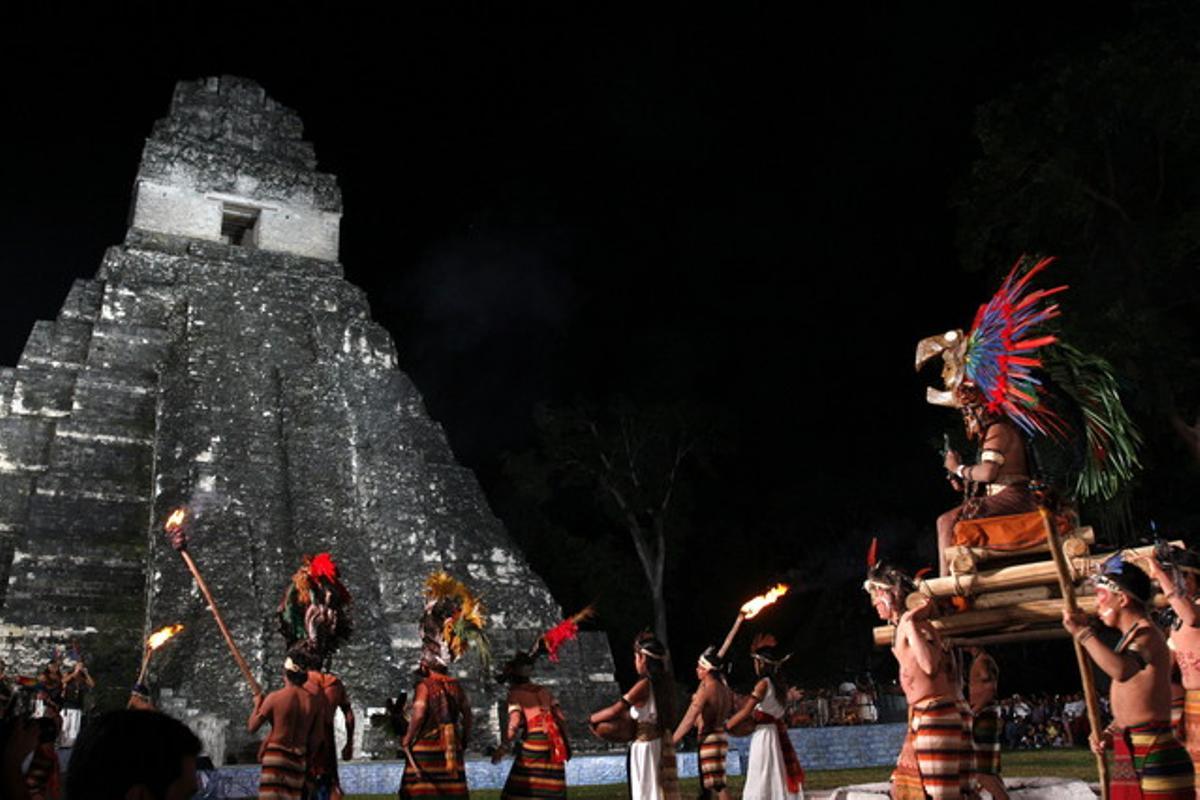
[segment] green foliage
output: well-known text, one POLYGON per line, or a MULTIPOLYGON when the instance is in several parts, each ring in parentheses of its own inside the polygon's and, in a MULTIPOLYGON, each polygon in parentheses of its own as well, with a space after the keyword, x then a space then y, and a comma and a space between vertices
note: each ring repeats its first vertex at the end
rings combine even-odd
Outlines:
POLYGON ((1084 353, 1071 345, 1061 342, 1049 349, 1045 362, 1046 370, 1054 381, 1056 388, 1069 394, 1080 410, 1086 451, 1072 479, 1071 490, 1074 496, 1085 501, 1114 499, 1126 483, 1131 481, 1141 466, 1138 451, 1142 443, 1141 435, 1124 408, 1116 379, 1111 366, 1105 359, 1084 353))
MULTIPOLYGON (((1050 275, 1072 287, 1062 297, 1061 334, 1085 352, 1101 354, 1106 362, 1086 364, 1087 373, 1120 375, 1128 391, 1123 399, 1147 442, 1141 457, 1148 471, 1136 500, 1144 515, 1158 514, 1193 484, 1200 444, 1190 440, 1181 419, 1192 419, 1200 407, 1200 370, 1194 343, 1200 339, 1200 84, 1200 7, 1189 3, 1146 3, 1138 8, 1137 24, 1116 38, 1089 51, 1060 54, 1034 79, 979 107, 975 130, 980 153, 954 199, 959 216, 958 245, 966 268, 1001 273, 1023 252, 1059 255, 1050 275)), ((1111 423, 1116 460, 1108 471, 1082 473, 1073 488, 1082 496, 1108 499, 1136 464, 1134 429, 1116 413, 1116 385, 1111 379, 1095 384, 1089 435, 1111 423)))

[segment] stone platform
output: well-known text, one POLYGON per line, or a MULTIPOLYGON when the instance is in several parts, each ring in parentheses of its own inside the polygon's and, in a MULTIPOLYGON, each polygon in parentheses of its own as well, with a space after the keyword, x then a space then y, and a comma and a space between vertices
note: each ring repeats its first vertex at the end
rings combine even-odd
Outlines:
MULTIPOLYGON (((1029 777, 1005 779, 1004 783, 1011 800, 1095 800, 1097 793, 1086 783, 1075 779, 1029 777)), ((872 783, 837 788, 829 796, 831 800, 879 800, 890 797, 888 783, 872 783)))
MULTIPOLYGON (((813 771, 889 765, 893 763, 904 736, 904 724, 882 724, 878 725, 791 729, 789 734, 805 768, 813 771)), ((398 788, 403 769, 402 761, 361 761, 342 765, 339 770, 344 790, 352 794, 390 794, 398 788)), ((569 761, 567 771, 568 785, 618 785, 626 782, 625 754, 621 752, 608 755, 581 755, 569 761)), ((259 770, 256 765, 225 766, 212 774, 213 792, 208 797, 252 797, 256 790, 259 770)), ((489 760, 467 760, 468 782, 471 789, 497 789, 503 786, 513 760, 509 758, 494 766, 489 760)), ((749 737, 731 737, 727 764, 728 775, 744 775, 748 757, 749 737)), ((679 776, 686 778, 698 775, 696 751, 678 753, 679 776)), ((1054 795, 1069 800, 1071 795, 1054 795)))

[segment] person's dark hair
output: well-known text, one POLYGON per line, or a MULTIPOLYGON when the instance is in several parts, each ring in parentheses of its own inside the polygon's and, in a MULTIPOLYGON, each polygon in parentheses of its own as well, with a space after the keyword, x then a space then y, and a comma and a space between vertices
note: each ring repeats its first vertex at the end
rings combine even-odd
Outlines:
POLYGON ((761 675, 769 680, 777 700, 782 704, 786 704, 787 698, 788 685, 784 677, 782 665, 779 661, 784 655, 776 645, 769 645, 754 650, 755 654, 765 656, 766 660, 760 659, 756 660, 761 675))
POLYGON ((673 675, 669 665, 669 655, 665 647, 654 634, 647 631, 640 634, 635 640, 635 648, 647 652, 646 661, 660 727, 663 731, 672 731, 678 722, 676 711, 676 690, 673 675))
POLYGON ((122 709, 105 713, 83 728, 73 749, 66 777, 66 794, 72 800, 123 800, 128 789, 143 784, 154 798, 163 798, 169 785, 181 776, 183 759, 199 755, 202 743, 189 728, 180 721, 156 711, 122 709))
POLYGON ((285 669, 284 674, 287 681, 293 685, 298 686, 304 686, 308 679, 308 675, 307 671, 293 671, 285 669))
POLYGON ((306 670, 313 670, 320 671, 323 665, 321 657, 315 646, 309 640, 303 640, 291 646, 287 652, 287 657, 291 659, 294 664, 306 670))
POLYGON ((532 672, 536 660, 526 652, 518 652, 506 663, 501 671, 496 674, 496 680, 501 683, 505 683, 511 686, 517 686, 532 682, 532 672))

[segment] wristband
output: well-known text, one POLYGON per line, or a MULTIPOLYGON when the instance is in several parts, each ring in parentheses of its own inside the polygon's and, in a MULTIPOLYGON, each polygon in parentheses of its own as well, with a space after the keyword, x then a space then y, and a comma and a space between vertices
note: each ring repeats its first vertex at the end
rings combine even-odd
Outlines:
POLYGON ((955 469, 954 474, 959 478, 965 480, 965 464, 961 464, 955 469))
POLYGON ((1081 645, 1085 643, 1089 639, 1095 636, 1095 631, 1088 627, 1083 633, 1076 636, 1075 638, 1077 643, 1081 645))

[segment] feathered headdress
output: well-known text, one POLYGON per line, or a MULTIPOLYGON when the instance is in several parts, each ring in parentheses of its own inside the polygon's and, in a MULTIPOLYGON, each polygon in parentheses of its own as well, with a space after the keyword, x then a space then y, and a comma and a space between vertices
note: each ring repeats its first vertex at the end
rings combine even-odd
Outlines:
POLYGON ((979 308, 970 331, 952 330, 941 335, 924 339, 917 345, 916 364, 918 370, 931 358, 942 355, 944 390, 927 389, 927 400, 932 404, 955 407, 963 406, 964 389, 975 389, 990 413, 1005 415, 1029 434, 1062 431, 1057 415, 1042 402, 1042 383, 1032 370, 1041 366, 1040 349, 1058 341, 1054 335, 1038 334, 1038 327, 1059 315, 1058 305, 1043 302, 1049 297, 1067 289, 1065 285, 1046 290, 1034 290, 1030 280, 1053 261, 1045 258, 1026 270, 1026 259, 1021 259, 1013 267, 992 299, 979 308))
POLYGON ((1101 563, 1097 573, 1091 579, 1095 586, 1123 593, 1132 597, 1144 605, 1148 603, 1152 594, 1152 585, 1149 577, 1142 569, 1125 560, 1124 551, 1118 551, 1101 563))
POLYGON ((873 537, 868 550, 867 561, 867 576, 862 588, 869 593, 879 590, 893 589, 898 587, 908 591, 915 588, 915 583, 909 576, 900 569, 879 559, 878 552, 878 537, 873 537))
POLYGON ((758 660, 772 666, 780 666, 791 658, 791 653, 784 654, 780 650, 776 637, 769 633, 758 633, 752 640, 750 650, 752 659, 758 660))
POLYGON ((591 618, 595 613, 594 606, 590 604, 575 614, 568 617, 541 635, 531 649, 530 653, 535 656, 541 652, 545 652, 551 662, 559 661, 558 652, 563 644, 576 638, 579 632, 579 623, 591 618))
POLYGON ((328 551, 314 556, 305 555, 299 569, 294 573, 282 599, 277 613, 280 631, 289 649, 299 641, 307 640, 314 653, 324 660, 351 637, 353 631, 350 594, 340 579, 338 568, 328 551))
POLYGON ((1139 467, 1137 451, 1142 439, 1122 406, 1112 367, 1102 359, 1082 353, 1042 328, 1060 314, 1058 305, 1047 300, 1068 288, 1065 284, 1048 289, 1035 289, 1032 280, 1054 261, 1051 257, 1035 261, 1023 257, 1014 265, 993 297, 978 309, 970 331, 953 330, 919 341, 916 353, 917 370, 938 354, 943 358, 943 389, 927 388, 926 397, 931 404, 953 407, 980 406, 987 414, 1006 417, 1029 436, 1049 436, 1061 443, 1078 439, 1086 452, 1068 480, 1075 496, 1110 500, 1139 467))
POLYGON ((491 656, 489 643, 484 630, 486 626, 486 613, 482 602, 464 584, 442 570, 429 576, 425 583, 425 605, 421 623, 423 650, 422 658, 431 663, 445 666, 461 657, 473 645, 486 671, 490 668, 491 656))

